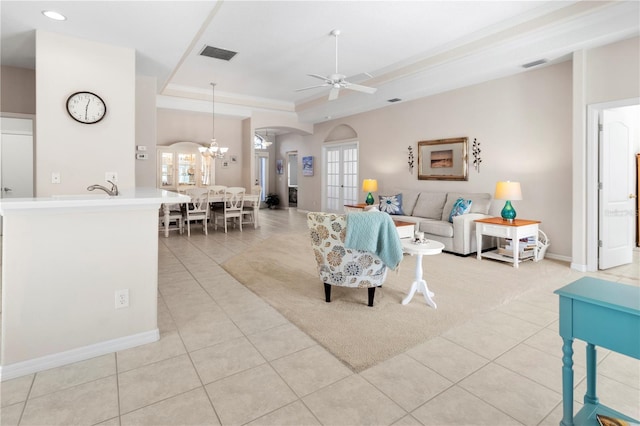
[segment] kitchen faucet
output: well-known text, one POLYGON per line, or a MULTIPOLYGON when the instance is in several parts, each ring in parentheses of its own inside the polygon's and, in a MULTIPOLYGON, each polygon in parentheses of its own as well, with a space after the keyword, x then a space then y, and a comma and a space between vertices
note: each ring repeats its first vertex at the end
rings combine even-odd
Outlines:
POLYGON ((111 189, 109 189, 101 185, 96 184, 94 185, 90 185, 87 189, 88 191, 92 191, 96 189, 99 189, 107 193, 108 195, 112 196, 116 196, 119 194, 117 185, 110 180, 106 181, 112 185, 111 189))

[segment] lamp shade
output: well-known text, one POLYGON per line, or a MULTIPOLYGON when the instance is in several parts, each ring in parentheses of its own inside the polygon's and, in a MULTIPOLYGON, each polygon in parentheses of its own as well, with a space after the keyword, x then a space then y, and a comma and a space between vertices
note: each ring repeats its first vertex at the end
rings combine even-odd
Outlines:
POLYGON ((519 182, 501 181, 496 184, 496 186, 494 198, 500 200, 522 200, 522 196, 521 187, 519 182))
POLYGON ((377 181, 376 179, 364 179, 363 182, 362 186, 362 190, 365 192, 375 192, 378 190, 377 181))

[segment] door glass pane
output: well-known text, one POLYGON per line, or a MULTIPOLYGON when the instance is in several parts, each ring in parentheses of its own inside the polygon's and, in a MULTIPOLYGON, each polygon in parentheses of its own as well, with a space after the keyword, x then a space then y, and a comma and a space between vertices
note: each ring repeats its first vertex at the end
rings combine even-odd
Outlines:
POLYGON ((173 163, 174 154, 165 152, 161 154, 161 186, 171 186, 175 185, 173 171, 174 164, 173 163))
POLYGON ((184 154, 180 153, 178 156, 178 171, 179 185, 196 185, 196 154, 184 154))
POLYGON ((357 195, 357 148, 353 145, 343 147, 344 157, 343 163, 344 165, 344 179, 343 204, 355 204, 358 202, 357 195))

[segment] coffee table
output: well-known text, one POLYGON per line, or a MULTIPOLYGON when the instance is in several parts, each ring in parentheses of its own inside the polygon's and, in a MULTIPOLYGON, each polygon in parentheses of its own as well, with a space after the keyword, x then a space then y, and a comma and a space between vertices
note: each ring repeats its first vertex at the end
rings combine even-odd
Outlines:
POLYGON ((413 243, 412 240, 401 240, 403 251, 408 254, 417 256, 416 262, 415 277, 408 294, 402 301, 403 306, 404 305, 408 304, 412 299, 416 291, 423 294, 425 300, 428 305, 436 309, 437 305, 433 299, 434 293, 428 290, 426 281, 423 276, 422 259, 424 255, 433 255, 440 254, 444 248, 444 244, 437 241, 429 240, 420 244, 413 243))

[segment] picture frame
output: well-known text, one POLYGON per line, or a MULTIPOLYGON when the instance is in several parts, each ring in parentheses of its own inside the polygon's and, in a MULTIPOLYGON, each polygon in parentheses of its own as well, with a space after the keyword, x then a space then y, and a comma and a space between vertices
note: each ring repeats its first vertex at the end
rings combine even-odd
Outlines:
POLYGON ((238 162, 238 158, 237 155, 232 155, 231 154, 230 159, 231 164, 236 164, 238 162))
POLYGON ((226 159, 222 159, 221 166, 221 167, 225 169, 229 167, 229 161, 226 159))
POLYGON ((307 157, 302 157, 302 172, 303 176, 313 176, 314 172, 313 163, 313 157, 311 156, 305 156, 307 157))
POLYGON ((459 138, 454 138, 424 141, 418 141, 418 180, 443 180, 464 181, 468 180, 468 137, 461 137, 459 138))
POLYGON ((277 161, 276 159, 276 172, 278 175, 282 175, 284 170, 283 161, 282 159, 278 159, 277 161))

